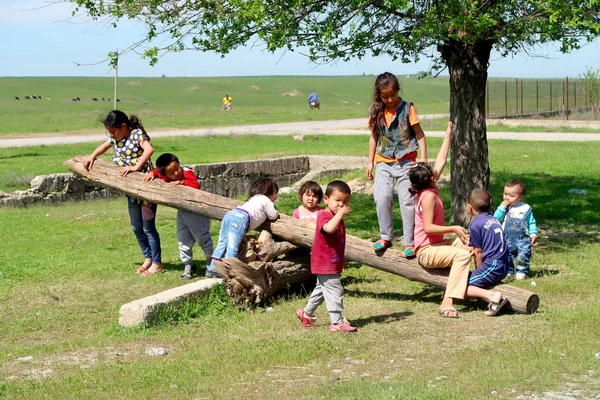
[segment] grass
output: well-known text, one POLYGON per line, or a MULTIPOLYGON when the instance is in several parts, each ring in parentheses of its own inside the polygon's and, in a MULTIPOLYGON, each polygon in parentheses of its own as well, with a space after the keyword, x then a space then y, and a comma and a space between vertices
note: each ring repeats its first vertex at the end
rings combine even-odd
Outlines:
MULTIPOLYGON (((367 118, 375 76, 319 77, 291 77, 274 76, 268 77, 188 78, 120 78, 118 107, 129 114, 139 115, 149 132, 167 129, 194 128, 301 121, 367 118), (321 100, 322 110, 310 110, 307 106, 307 98, 311 90, 316 90, 321 100), (234 112, 221 112, 221 100, 227 93, 233 98, 234 112)), ((101 131, 103 127, 100 122, 113 107, 113 102, 91 101, 94 97, 99 99, 113 96, 113 78, 72 78, 12 77, 0 79, 0 92, 5 94, 0 100, 0 135, 79 132, 86 131, 101 131), (40 101, 24 100, 24 93, 43 97, 40 101), (79 96, 80 102, 70 100, 79 96), (18 102, 14 96, 21 97, 18 102)), ((415 104, 420 114, 447 114, 449 109, 449 93, 448 78, 422 79, 400 76, 403 97, 415 104)), ((504 115, 503 82, 492 83, 493 92, 490 98, 492 115, 504 115)), ((525 80, 526 100, 534 93, 534 80, 525 80)), ((444 120, 434 123, 437 130, 445 130, 444 120)), ((507 128, 512 131, 522 128, 507 128)))
MULTIPOLYGON (((596 144, 540 143, 525 148, 521 142, 489 141, 494 196, 499 197, 506 179, 522 178, 528 186, 527 198, 541 227, 540 244, 534 250, 531 279, 512 284, 537 291, 542 302, 536 315, 507 315, 488 319, 468 300, 459 305, 459 320, 441 320, 436 311, 442 296, 442 291, 351 262, 344 273, 346 315, 362 329, 356 335, 334 335, 327 332, 327 312, 323 306, 317 311, 318 329, 305 331, 294 316, 294 310, 306 303, 306 292, 294 290, 270 300, 272 313, 260 308, 252 313, 235 310, 218 289, 209 297, 163 314, 161 324, 152 328, 119 329, 116 321, 121 304, 182 284, 175 233, 175 210, 159 206, 158 216, 166 273, 143 279, 133 273, 141 259, 128 222, 125 199, 1 210, 0 215, 0 242, 5 244, 0 254, 0 328, 2 343, 0 354, 0 398, 23 399, 53 398, 140 399, 163 397, 172 399, 233 398, 262 399, 295 398, 318 399, 467 399, 514 398, 552 391, 558 395, 574 389, 593 398, 599 389, 597 343, 600 332, 598 288, 600 254, 599 177, 588 172, 599 169, 596 144), (159 345, 169 351, 165 357, 146 356, 145 350, 159 345), (572 187, 588 189, 588 196, 570 196, 565 191, 572 187), (19 361, 19 357, 33 356, 30 361, 19 361)), ((357 194, 350 200, 353 212, 346 222, 349 233, 365 238, 377 237, 377 223, 371 197, 357 194)), ((265 156, 264 144, 276 139, 256 137, 228 148, 225 158, 265 156)), ((202 151, 211 139, 206 142, 180 142, 183 161, 197 162, 211 152, 202 151)), ((340 153, 364 154, 364 139, 351 137, 340 139, 340 153)), ((298 205, 295 195, 285 195, 278 207, 287 215, 298 205)), ((336 149, 319 138, 317 149, 326 153, 336 149)), ((441 189, 445 205, 449 208, 449 190, 441 189)), ((219 224, 214 222, 210 231, 216 239, 219 224)), ((64 160, 67 149, 56 147, 64 160)), ((433 153, 440 141, 431 140, 433 153)))
MULTIPOLYGON (((276 77, 181 78, 121 78, 119 89, 119 108, 130 114, 137 114, 149 130, 238 125, 299 121, 342 119, 366 117, 371 104, 374 76, 333 77, 276 77), (307 99, 311 90, 317 90, 322 106, 322 110, 310 110, 307 105, 307 99), (228 93, 233 99, 234 112, 228 113, 221 112, 222 98, 228 93)), ((28 78, 0 78, 0 92, 8 94, 0 99, 0 134, 91 131, 103 129, 100 122, 113 107, 112 102, 93 102, 92 98, 112 97, 113 78, 28 78), (43 101, 23 100, 23 93, 40 95, 43 101), (82 102, 71 102, 72 97, 80 97, 82 102), (22 100, 16 101, 12 96, 18 96, 22 100)), ((449 107, 447 78, 432 79, 400 78, 406 98, 419 105, 421 113, 447 113, 449 107)))

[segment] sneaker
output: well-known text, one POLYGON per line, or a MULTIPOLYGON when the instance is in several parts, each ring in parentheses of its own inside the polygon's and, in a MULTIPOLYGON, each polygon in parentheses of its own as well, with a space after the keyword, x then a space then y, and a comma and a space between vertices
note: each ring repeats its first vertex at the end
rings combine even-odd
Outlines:
POLYGON ((522 280, 526 279, 527 275, 526 274, 521 272, 517 272, 516 275, 516 279, 518 280, 522 280))
POLYGON ((306 329, 310 329, 315 328, 316 321, 316 317, 307 315, 304 311, 304 308, 300 308, 296 310, 296 314, 306 329))
POLYGON ((332 332, 355 332, 359 329, 356 327, 351 326, 347 319, 343 317, 343 319, 340 323, 336 324, 330 324, 329 331, 332 332))
POLYGON ((182 279, 188 280, 193 279, 193 278, 195 275, 195 269, 193 265, 186 265, 183 273, 181 276, 182 279))
POLYGON ((414 246, 407 246, 404 251, 404 254, 406 258, 414 258, 415 256, 414 246))
POLYGON ((205 272, 205 277, 208 278, 222 278, 217 272, 210 270, 207 269, 206 274, 205 272))

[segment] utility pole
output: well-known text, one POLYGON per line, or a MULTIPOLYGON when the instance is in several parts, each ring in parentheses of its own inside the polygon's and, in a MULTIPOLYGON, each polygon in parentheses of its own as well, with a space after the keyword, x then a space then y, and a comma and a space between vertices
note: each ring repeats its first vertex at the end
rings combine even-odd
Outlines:
POLYGON ((117 47, 116 56, 115 70, 114 89, 113 106, 113 110, 117 110, 117 96, 118 76, 118 59, 119 55, 117 47))

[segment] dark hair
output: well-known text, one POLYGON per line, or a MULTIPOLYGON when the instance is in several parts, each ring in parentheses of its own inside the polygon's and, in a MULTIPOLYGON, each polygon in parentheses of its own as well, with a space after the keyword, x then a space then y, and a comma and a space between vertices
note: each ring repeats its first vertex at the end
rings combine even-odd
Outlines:
POLYGON ((164 153, 159 156, 156 161, 156 168, 161 175, 164 175, 164 171, 166 167, 175 161, 175 162, 179 163, 179 160, 174 154, 170 153, 164 153))
POLYGON ((509 180, 511 181, 507 182, 505 186, 511 188, 515 186, 518 186, 519 194, 521 195, 525 195, 526 189, 525 184, 520 180, 509 180))
POLYGON ((123 112, 119 110, 114 110, 109 112, 105 119, 101 122, 107 127, 116 128, 120 128, 124 123, 130 130, 139 129, 147 136, 147 133, 144 128, 140 120, 134 115, 132 115, 129 117, 123 112))
POLYGON ((249 199, 256 195, 262 195, 269 196, 278 193, 279 189, 277 183, 273 179, 269 178, 260 178, 252 182, 249 192, 249 199))
POLYGON ((302 201, 302 197, 305 193, 310 192, 311 192, 318 197, 318 202, 319 204, 322 200, 323 196, 323 192, 321 186, 317 183, 313 181, 306 181, 300 188, 298 194, 299 196, 299 200, 302 201))
POLYGON ((468 198, 468 202, 476 211, 480 213, 482 212, 486 212, 490 211, 491 201, 491 197, 488 191, 481 189, 474 189, 469 193, 468 198))
POLYGON ((329 183, 326 188, 325 195, 329 197, 334 191, 338 191, 341 193, 351 195, 351 189, 346 182, 340 180, 336 180, 329 183))
POLYGON ((386 126, 384 113, 385 111, 385 106, 380 96, 380 91, 391 86, 395 90, 401 91, 397 77, 393 74, 389 72, 385 72, 377 76, 374 87, 372 105, 370 109, 369 126, 371 127, 372 133, 377 134, 386 126))
POLYGON ((414 195, 420 193, 421 191, 430 187, 433 176, 433 171, 432 167, 428 164, 424 162, 419 162, 409 170, 409 178, 412 186, 408 189, 410 193, 414 195))

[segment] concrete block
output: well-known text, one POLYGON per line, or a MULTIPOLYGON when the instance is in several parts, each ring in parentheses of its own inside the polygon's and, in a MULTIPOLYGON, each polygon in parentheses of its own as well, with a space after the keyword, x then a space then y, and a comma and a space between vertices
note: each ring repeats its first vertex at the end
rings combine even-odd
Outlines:
POLYGON ((125 304, 120 308, 119 315, 119 323, 121 327, 135 327, 143 324, 152 325, 157 315, 158 311, 165 307, 174 307, 186 301, 208 294, 213 286, 223 281, 220 279, 203 279, 192 283, 171 289, 125 304))

